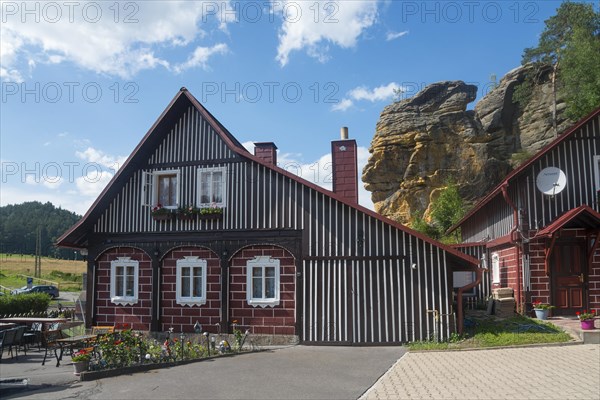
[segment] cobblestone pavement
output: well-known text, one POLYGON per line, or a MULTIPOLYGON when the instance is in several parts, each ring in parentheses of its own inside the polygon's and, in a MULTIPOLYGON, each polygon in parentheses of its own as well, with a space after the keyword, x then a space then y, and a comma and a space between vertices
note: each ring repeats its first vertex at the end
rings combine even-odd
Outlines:
POLYGON ((600 345, 587 345, 550 346, 468 351, 427 352, 407 353, 362 396, 363 400, 380 399, 587 399, 600 399, 600 345))

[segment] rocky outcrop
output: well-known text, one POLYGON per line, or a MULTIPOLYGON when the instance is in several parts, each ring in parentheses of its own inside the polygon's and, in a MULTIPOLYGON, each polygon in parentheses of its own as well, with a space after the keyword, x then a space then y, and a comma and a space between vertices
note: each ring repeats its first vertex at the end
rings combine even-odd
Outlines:
MULTIPOLYGON (((555 137, 552 122, 552 96, 551 85, 546 77, 542 76, 542 83, 534 86, 531 100, 524 110, 512 101, 515 85, 524 79, 525 68, 518 68, 508 73, 493 90, 479 101, 474 110, 467 110, 467 105, 476 99, 477 87, 460 81, 441 82, 430 85, 410 99, 397 102, 385 107, 376 126, 376 132, 371 144, 369 161, 364 170, 362 178, 367 190, 371 191, 376 211, 403 223, 408 223, 415 212, 427 212, 428 206, 450 179, 458 184, 463 198, 475 201, 500 182, 513 167, 515 154, 532 154, 555 137)), ((558 101, 558 131, 563 130, 568 124, 561 112, 564 108, 564 102, 558 101)))

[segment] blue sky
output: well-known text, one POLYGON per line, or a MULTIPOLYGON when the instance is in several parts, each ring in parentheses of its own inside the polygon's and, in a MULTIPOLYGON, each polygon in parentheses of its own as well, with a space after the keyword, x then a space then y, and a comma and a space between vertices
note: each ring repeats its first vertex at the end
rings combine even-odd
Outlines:
MULTIPOLYGON (((338 138, 340 126, 347 126, 360 147, 359 164, 361 169, 368 157, 368 150, 381 110, 394 100, 393 88, 401 88, 407 98, 429 83, 446 80, 462 80, 479 85, 480 98, 490 85, 492 74, 499 78, 520 64, 523 48, 535 45, 545 19, 554 14, 560 1, 297 1, 121 1, 27 2, 2 0, 0 34, 1 121, 0 156, 2 175, 0 205, 36 200, 56 205, 83 214, 182 85, 186 87, 242 142, 273 141, 278 145, 280 166, 301 164, 302 176, 328 188, 323 171, 329 161, 330 141, 338 138)), ((372 207, 367 191, 361 191, 361 204, 372 207)))

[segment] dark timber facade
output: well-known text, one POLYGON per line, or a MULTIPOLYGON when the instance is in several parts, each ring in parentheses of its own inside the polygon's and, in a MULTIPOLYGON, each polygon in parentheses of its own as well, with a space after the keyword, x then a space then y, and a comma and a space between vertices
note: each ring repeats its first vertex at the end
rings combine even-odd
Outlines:
MULTIPOLYGON (((276 166, 276 148, 273 143, 259 144, 256 156, 249 153, 187 90, 182 88, 83 218, 59 239, 58 245, 88 250, 87 324, 131 323, 135 329, 156 331, 171 328, 190 333, 197 320, 209 331, 229 332, 233 321, 255 334, 296 335, 304 343, 400 343, 428 338, 435 334, 446 339, 453 330, 453 271, 477 269, 477 260, 425 237, 358 205, 346 196, 325 190, 276 166), (218 202, 223 213, 212 215, 155 215, 157 183, 173 189, 168 194, 179 207, 200 207, 208 188, 219 193, 210 200, 218 202)), ((347 175, 342 191, 347 191, 347 175)))

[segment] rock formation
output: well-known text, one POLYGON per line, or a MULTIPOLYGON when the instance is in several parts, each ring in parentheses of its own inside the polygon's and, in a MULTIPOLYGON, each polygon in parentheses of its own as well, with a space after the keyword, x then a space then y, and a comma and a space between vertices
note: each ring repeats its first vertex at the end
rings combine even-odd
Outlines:
MULTIPOLYGON (((515 85, 524 79, 525 68, 521 67, 508 73, 495 88, 478 102, 474 110, 467 110, 467 105, 476 99, 477 87, 460 81, 441 82, 430 85, 411 98, 394 103, 384 108, 376 127, 376 132, 369 150, 371 154, 362 176, 366 189, 372 192, 372 198, 377 212, 403 223, 408 223, 415 212, 426 212, 430 203, 450 179, 458 184, 463 198, 472 202, 483 196, 493 187, 499 183, 514 166, 513 155, 532 154, 555 137, 552 121, 552 96, 551 85, 546 76, 541 76, 541 83, 534 86, 530 102, 524 109, 512 101, 515 85)), ((570 124, 562 115, 564 102, 558 99, 558 132, 566 128, 570 124)))

